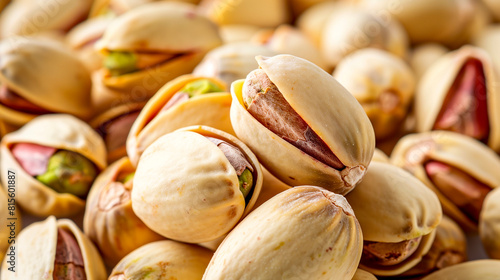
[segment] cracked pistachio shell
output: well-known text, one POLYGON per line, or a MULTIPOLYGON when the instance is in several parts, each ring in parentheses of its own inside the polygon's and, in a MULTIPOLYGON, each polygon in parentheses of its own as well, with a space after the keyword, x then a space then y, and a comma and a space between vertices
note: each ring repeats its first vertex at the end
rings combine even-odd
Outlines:
POLYGON ((147 244, 130 253, 117 264, 110 275, 109 280, 119 280, 151 279, 166 280, 174 279, 191 280, 201 279, 205 270, 208 265, 213 254, 210 250, 191 244, 186 244, 170 240, 165 240, 147 244))
POLYGON ((361 256, 362 246, 362 233, 358 222, 345 198, 321 188, 312 186, 299 186, 287 190, 275 196, 256 209, 232 230, 216 251, 204 275, 203 280, 221 279, 329 279, 351 279, 355 272, 361 256))
POLYGON ((422 236, 419 246, 415 252, 405 260, 397 265, 385 266, 362 262, 359 267, 376 275, 385 276, 397 275, 415 266, 429 250, 434 239, 435 229, 441 220, 442 214, 441 206, 436 195, 416 178, 402 169, 388 163, 372 162, 365 176, 359 185, 346 196, 361 226, 363 233, 364 241, 385 242, 394 243, 412 239, 422 236))
POLYGON ((353 280, 377 280, 377 278, 371 273, 362 269, 358 268, 352 279, 353 280))
MULTIPOLYGON (((59 193, 46 186, 26 172, 12 155, 11 148, 15 143, 32 143, 76 152, 90 160, 96 165, 98 170, 102 170, 107 166, 105 145, 100 137, 92 128, 82 121, 70 115, 55 114, 38 117, 16 131, 5 135, 2 140, 0 149, 2 156, 0 160, 0 168, 5 175, 8 169, 15 170, 17 174, 16 195, 16 200, 23 209, 30 214, 42 217, 53 215, 60 217, 67 217, 83 211, 85 206, 85 201, 78 197, 68 193, 59 193)), ((2 183, 5 189, 7 186, 7 177, 2 175, 2 183)))
POLYGON ((500 278, 500 260, 490 260, 485 259, 479 260, 471 261, 451 266, 435 272, 422 279, 423 280, 468 280, 472 279, 491 280, 496 280, 500 278))
POLYGON ((150 145, 161 136, 174 131, 180 128, 192 125, 205 125, 218 129, 234 135, 229 116, 229 112, 231 104, 231 97, 229 92, 222 92, 198 95, 193 97, 166 110, 161 111, 165 104, 180 90, 187 84, 199 80, 206 79, 215 84, 225 91, 226 87, 222 81, 215 78, 203 77, 198 77, 188 74, 179 77, 165 84, 147 103, 137 118, 132 127, 128 136, 126 145, 127 153, 133 165, 137 165, 140 157, 146 149, 150 145))
POLYGON ((423 165, 427 160, 435 160, 467 172, 474 178, 492 188, 500 187, 500 159, 497 154, 482 143, 471 138, 457 133, 445 131, 433 131, 431 132, 421 133, 408 135, 399 140, 391 155, 391 163, 401 167, 408 171, 421 180, 428 187, 436 193, 442 205, 444 213, 461 225, 465 230, 477 230, 477 224, 468 217, 436 188, 427 175, 423 165))
MULTIPOLYGON (((16 208, 12 208, 11 204, 8 204, 9 200, 13 198, 0 185, 0 209, 4 209, 0 213, 0 218, 2 222, 0 230, 0 263, 1 263, 8 249, 12 244, 9 244, 9 237, 13 236, 17 236, 21 228, 22 221, 21 216, 18 209, 15 204, 13 206, 16 208), (11 222, 14 222, 15 228, 11 229, 10 226, 11 222), (15 218, 18 220, 9 220, 9 218, 15 218)), ((4 176, 8 177, 6 172, 4 176)))
POLYGON ((253 117, 246 109, 243 102, 242 91, 244 80, 235 81, 232 85, 231 91, 232 95, 231 120, 237 136, 250 147, 262 163, 272 174, 285 183, 292 186, 310 184, 322 187, 340 194, 346 194, 357 184, 364 174, 373 154, 375 143, 373 128, 362 108, 355 98, 330 75, 314 64, 303 59, 289 55, 280 55, 269 58, 258 56, 257 61, 269 78, 278 88, 286 100, 291 106, 326 144, 346 167, 341 171, 328 166, 306 154, 272 132, 253 117))
POLYGON ((429 67, 438 59, 449 51, 449 49, 442 45, 437 43, 425 43, 427 44, 422 44, 418 46, 413 49, 410 56, 409 63, 417 79, 419 81, 429 67))
POLYGON ((105 262, 111 267, 117 264, 121 259, 134 250, 148 243, 160 240, 164 238, 150 229, 137 217, 133 211, 130 196, 130 190, 125 188, 121 189, 112 189, 112 184, 116 182, 121 172, 129 173, 135 171, 128 158, 124 157, 111 165, 102 172, 96 179, 89 193, 86 206, 83 225, 84 232, 96 245, 100 252, 105 262))
POLYGON ((107 273, 102 260, 97 250, 89 239, 83 233, 74 222, 68 219, 64 219, 56 220, 52 215, 43 221, 37 222, 30 225, 22 230, 16 240, 17 258, 15 274, 7 269, 9 265, 4 261, 2 264, 1 278, 12 280, 39 279, 43 279, 52 280, 56 252, 58 229, 66 230, 73 235, 79 246, 83 259, 86 276, 87 280, 97 280, 106 279, 107 273))
POLYGON ((134 186, 132 192, 132 204, 134 212, 146 225, 158 233, 168 238, 191 243, 199 243, 213 240, 229 232, 252 208, 260 193, 263 178, 259 163, 250 149, 242 142, 235 137, 222 131, 206 126, 192 126, 177 130, 159 138, 145 150, 140 159, 134 178, 134 186), (223 152, 205 136, 221 139, 239 148, 254 168, 254 185, 247 204, 239 188, 238 176, 223 152))
POLYGON ((500 259, 500 192, 500 188, 495 188, 487 195, 482 208, 479 221, 479 232, 483 245, 483 246, 490 258, 500 259))
POLYGON ((500 151, 500 109, 500 82, 497 70, 494 67, 491 59, 487 53, 479 48, 470 46, 465 46, 457 50, 449 53, 443 56, 428 68, 418 85, 415 97, 415 112, 417 123, 417 131, 422 132, 431 130, 442 107, 448 92, 464 63, 470 58, 478 59, 482 65, 485 77, 486 87, 486 94, 489 124, 489 136, 486 144, 496 151, 500 151))
MULTIPOLYGON (((47 110, 59 113, 67 113, 82 117, 88 117, 89 113, 91 81, 90 75, 84 65, 67 49, 60 44, 45 40, 26 37, 13 37, 0 42, 0 84, 5 85, 26 100, 47 110)), ((0 117, 9 123, 20 126, 34 118, 38 115, 18 111, 4 105, 0 104, 0 117)))
POLYGON ((339 81, 358 101, 362 105, 374 128, 376 137, 378 140, 386 138, 394 134, 402 124, 407 114, 409 105, 413 98, 416 83, 414 74, 404 60, 386 51, 372 48, 368 48, 356 51, 345 57, 337 66, 332 76, 339 81))

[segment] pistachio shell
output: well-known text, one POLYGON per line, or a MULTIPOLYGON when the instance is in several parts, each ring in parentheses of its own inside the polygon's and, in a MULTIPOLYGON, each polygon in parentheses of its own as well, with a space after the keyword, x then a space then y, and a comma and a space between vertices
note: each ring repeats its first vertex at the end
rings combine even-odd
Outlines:
POLYGON ((491 24, 485 28, 474 37, 473 44, 487 52, 491 58, 495 68, 498 72, 500 68, 500 55, 497 51, 497 47, 500 41, 500 24, 491 24))
MULTIPOLYGON (((149 3, 159 1, 157 0, 94 0, 91 10, 89 14, 89 18, 102 17, 100 16, 114 17, 120 15, 141 5, 149 3)), ((200 0, 176 0, 176 2, 184 2, 188 3, 197 4, 200 0)))
POLYGON ((230 24, 228 25, 220 26, 220 34, 222 38, 224 43, 227 44, 239 42, 250 42, 252 37, 257 33, 264 28, 262 28, 257 26, 244 24, 230 24))
POLYGON ((127 280, 140 279, 145 279, 144 277, 161 280, 173 279, 192 280, 201 279, 205 270, 209 263, 213 253, 209 250, 196 245, 186 244, 169 240, 150 243, 141 247, 129 254, 119 262, 110 275, 110 280, 119 279, 127 280))
POLYGON ((422 279, 423 280, 467 280, 472 279, 491 280, 495 280, 500 278, 500 260, 477 260, 451 266, 441 270, 437 271, 422 279))
POLYGON ((159 138, 145 150, 140 159, 134 179, 134 187, 132 191, 132 207, 137 216, 149 227, 165 237, 186 242, 197 243, 213 240, 230 231, 240 219, 246 215, 252 208, 260 192, 262 184, 262 175, 259 163, 254 155, 243 143, 233 136, 216 129, 204 126, 192 126, 170 133, 159 138), (239 189, 238 178, 234 169, 222 151, 204 136, 213 137, 227 141, 240 149, 252 165, 255 173, 253 192, 247 206, 243 195, 239 189))
POLYGON ((413 49, 410 58, 409 63, 415 74, 417 80, 420 80, 429 67, 438 59, 449 51, 446 47, 440 44, 434 43, 423 44, 418 46, 413 49))
MULTIPOLYGON (((5 209, 0 212, 0 218, 2 222, 2 226, 0 229, 0 262, 2 262, 5 255, 12 243, 13 237, 17 237, 19 232, 21 228, 22 221, 21 216, 18 209, 14 202, 14 210, 11 210, 12 201, 16 201, 10 195, 10 191, 8 195, 5 190, 0 185, 0 209, 5 209), (14 227, 11 229, 11 223, 14 223, 14 227)), ((7 173, 2 176, 8 177, 7 173)))
POLYGON ((291 9, 296 17, 300 15, 305 11, 312 7, 325 2, 328 2, 328 0, 291 0, 290 3, 291 9))
MULTIPOLYGON (((60 114, 55 114, 38 117, 17 131, 4 136, 1 145, 2 156, 0 160, 2 173, 6 175, 8 168, 17 172, 16 200, 23 209, 33 215, 42 216, 54 215, 60 217, 73 215, 83 210, 85 205, 85 201, 73 195, 66 193, 58 193, 46 186, 24 171, 12 154, 10 149, 14 143, 31 143, 77 152, 94 163, 100 171, 106 167, 106 152, 104 144, 101 138, 90 126, 73 116, 60 114)), ((2 182, 5 189, 7 185, 7 177, 2 175, 2 182)))
POLYGON ((345 198, 320 188, 311 186, 300 186, 285 191, 273 197, 250 214, 232 230, 217 250, 204 275, 204 280, 220 279, 350 279, 354 274, 361 255, 362 245, 362 235, 358 222, 345 198))
POLYGON ((479 232, 484 248, 488 254, 490 258, 500 259, 500 242, 499 238, 500 234, 500 188, 495 188, 486 196, 480 216, 479 223, 479 232))
POLYGON ((147 147, 161 136, 183 127, 194 125, 206 125, 234 134, 229 117, 229 112, 231 101, 231 95, 227 92, 205 94, 193 97, 164 111, 160 111, 163 107, 170 99, 175 94, 187 84, 191 82, 203 79, 207 79, 217 85, 222 89, 226 88, 222 81, 214 78, 201 77, 197 77, 190 75, 183 75, 166 84, 150 99, 141 112, 134 123, 127 139, 127 153, 133 165, 137 165, 140 157, 147 147))
POLYGON ((84 263, 86 279, 93 280, 105 279, 107 275, 105 267, 100 256, 92 243, 71 220, 66 219, 56 220, 52 215, 43 221, 34 223, 22 230, 16 240, 17 257, 16 272, 7 270, 8 264, 4 261, 2 268, 1 275, 2 279, 22 280, 27 279, 40 279, 41 275, 45 279, 52 279, 56 252, 58 228, 67 230, 74 236, 80 248, 84 263))
POLYGON ((371 273, 362 269, 358 268, 352 279, 353 280, 376 280, 377 278, 371 273))
POLYGON ((375 148, 374 153, 372 159, 372 161, 382 162, 389 163, 389 157, 381 150, 377 148, 375 148))
POLYGON ((232 83, 231 120, 237 136, 245 142, 256 154, 264 166, 274 175, 288 185, 314 184, 328 189, 340 194, 344 194, 350 191, 362 177, 372 156, 374 147, 374 133, 368 118, 355 98, 332 77, 317 66, 303 59, 288 55, 280 55, 269 58, 257 57, 257 61, 269 78, 278 88, 286 100, 291 106, 323 141, 346 167, 341 171, 328 166, 306 154, 272 132, 251 116, 244 106, 242 96, 243 79, 232 83))
POLYGON ((429 179, 423 166, 424 162, 431 160, 435 160, 457 168, 466 172, 479 181, 493 188, 500 186, 500 159, 493 151, 483 144, 467 136, 452 132, 444 131, 434 131, 424 133, 414 134, 406 136, 399 141, 391 155, 391 163, 404 168, 422 181, 428 187, 436 193, 443 207, 443 212, 459 223, 464 229, 471 230, 477 230, 477 224, 469 218, 456 206, 437 189, 429 179))

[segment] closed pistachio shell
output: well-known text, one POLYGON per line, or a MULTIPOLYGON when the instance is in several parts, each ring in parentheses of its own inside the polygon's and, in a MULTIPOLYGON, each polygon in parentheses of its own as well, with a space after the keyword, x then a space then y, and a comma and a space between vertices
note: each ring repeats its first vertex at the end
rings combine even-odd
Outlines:
POLYGON ((330 75, 312 63, 300 58, 289 55, 280 55, 269 58, 257 57, 257 61, 270 80, 275 84, 284 98, 294 110, 324 142, 345 167, 341 171, 325 164, 300 150, 268 129, 251 115, 244 106, 242 94, 244 80, 233 82, 231 90, 232 94, 231 119, 236 135, 250 147, 258 157, 261 163, 274 175, 288 185, 314 184, 323 187, 340 194, 344 194, 350 191, 362 177, 372 156, 374 147, 374 133, 368 118, 355 98, 330 75))
POLYGON ((147 148, 141 157, 134 178, 134 186, 132 192, 132 207, 137 216, 149 227, 158 233, 168 238, 191 243, 198 243, 214 240, 230 231, 252 208, 259 195, 262 184, 262 175, 259 163, 251 151, 243 143, 233 136, 216 129, 204 126, 192 126, 170 133, 159 138, 147 148), (253 167, 253 190, 247 198, 247 204, 239 186, 238 177, 235 169, 221 150, 206 137, 213 137, 225 141, 238 148, 253 167))
POLYGON ((500 278, 500 260, 475 260, 451 266, 441 270, 437 271, 422 279, 423 280, 467 280, 474 279, 491 280, 495 280, 500 278))
POLYGON ((213 253, 209 250, 195 245, 182 243, 170 240, 164 240, 150 243, 139 248, 129 254, 116 265, 108 279, 111 280, 124 280, 145 279, 144 277, 161 280, 177 279, 188 280, 192 280, 201 279, 205 270, 209 263, 213 253))
POLYGON ((226 89, 224 83, 216 78, 198 77, 191 75, 184 75, 171 81, 163 86, 148 102, 142 110, 133 125, 128 136, 126 145, 127 153, 133 165, 137 165, 140 157, 147 147, 157 139, 166 134, 174 131, 180 128, 192 125, 206 125, 233 134, 234 132, 230 122, 229 113, 231 101, 231 95, 227 92, 221 92, 198 95, 165 110, 162 109, 176 93, 180 91, 187 84, 198 81, 206 80, 216 85, 222 90, 226 89))
POLYGON ((489 258, 500 259, 500 243, 499 239, 500 233, 500 188, 495 188, 486 196, 480 216, 479 223, 479 232, 484 248, 488 254, 489 258))
MULTIPOLYGON (((6 175, 9 168, 17 173, 16 200, 22 208, 30 214, 42 217, 52 215, 60 217, 70 216, 82 211, 85 206, 85 201, 77 196, 67 193, 58 193, 45 185, 27 173, 20 165, 14 157, 11 151, 12 146, 17 143, 31 143, 75 152, 83 156, 96 165, 98 170, 103 170, 106 166, 106 153, 105 146, 101 138, 90 126, 73 116, 60 114, 39 116, 18 130, 7 135, 2 139, 1 148, 2 157, 0 158, 1 170, 6 175)), ((7 176, 2 176, 2 184, 7 187, 7 176)))
POLYGON ((371 273, 362 269, 358 268, 352 279, 353 280, 376 280, 377 278, 371 273))
POLYGON ((438 59, 449 51, 446 47, 440 44, 436 43, 429 43, 423 44, 418 46, 413 49, 411 53, 409 62, 411 67, 414 72, 418 81, 422 77, 429 67, 438 59))
POLYGON ((375 148, 374 153, 372 159, 372 161, 382 162, 389 163, 389 157, 381 150, 377 148, 375 148))
POLYGON ((9 265, 3 260, 1 275, 2 279, 22 280, 29 279, 40 279, 41 275, 45 279, 52 280, 55 267, 56 256, 58 244, 58 231, 63 230, 72 235, 75 240, 81 254, 86 279, 93 280, 97 280, 106 279, 107 273, 101 258, 98 252, 92 243, 71 220, 66 219, 56 220, 52 215, 43 221, 34 223, 22 230, 16 239, 17 259, 15 273, 8 270, 9 265))
POLYGON ((250 214, 232 230, 217 250, 204 275, 203 280, 220 279, 345 279, 352 279, 361 255, 362 245, 362 234, 358 222, 345 198, 321 188, 310 186, 299 186, 285 191, 273 197, 250 214))
MULTIPOLYGON (((19 232, 21 229, 21 222, 22 224, 21 216, 18 209, 15 204, 15 197, 10 196, 11 192, 15 194, 15 190, 11 189, 8 194, 0 185, 0 206, 3 211, 0 211, 0 218, 3 222, 3 226, 0 229, 0 261, 1 263, 4 257, 15 237, 17 237, 19 232)), ((8 173, 5 173, 4 177, 9 177, 8 173)), ((7 259, 11 258, 7 255, 7 259)), ((10 180, 13 182, 13 179, 10 180)))

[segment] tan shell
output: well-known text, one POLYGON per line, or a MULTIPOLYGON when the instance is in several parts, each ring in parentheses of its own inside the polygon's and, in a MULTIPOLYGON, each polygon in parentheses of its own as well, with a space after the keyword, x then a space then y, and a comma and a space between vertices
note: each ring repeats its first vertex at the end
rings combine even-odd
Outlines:
POLYGON ((56 220, 52 215, 43 221, 34 223, 22 230, 16 240, 17 257, 16 262, 16 273, 7 270, 8 264, 3 260, 1 275, 2 279, 18 280, 33 279, 43 279, 52 280, 57 242, 57 229, 60 228, 67 230, 73 234, 80 248, 83 257, 86 279, 91 280, 97 280, 106 279, 107 273, 101 258, 97 250, 92 243, 71 220, 67 219, 56 220))
POLYGON ((234 135, 229 116, 231 100, 231 95, 227 92, 205 94, 197 96, 176 105, 163 112, 159 112, 163 106, 167 103, 170 98, 188 83, 201 79, 207 79, 217 85, 222 89, 226 89, 224 83, 218 79, 205 77, 198 77, 191 75, 183 75, 164 85, 147 103, 132 126, 126 143, 127 153, 133 165, 137 165, 140 157, 147 147, 160 137, 166 134, 174 131, 180 128, 192 125, 204 125, 219 129, 234 135))
POLYGON ((110 280, 120 279, 125 280, 144 279, 146 276, 151 279, 165 280, 172 279, 192 280, 201 279, 205 270, 209 263, 213 253, 209 250, 195 245, 182 243, 170 240, 167 240, 150 243, 141 247, 129 254, 117 264, 110 276, 110 280))
POLYGON ((352 279, 353 280, 377 280, 377 278, 371 273, 362 269, 358 268, 352 279))
POLYGON ((232 124, 237 136, 249 146, 259 158, 259 160, 272 174, 285 183, 292 186, 307 184, 311 184, 326 188, 340 194, 344 194, 350 191, 362 177, 372 157, 375 144, 373 129, 368 118, 355 98, 330 75, 315 65, 303 59, 288 55, 280 55, 269 58, 257 57, 259 65, 278 88, 292 108, 304 119, 346 167, 341 172, 326 165, 306 154, 272 132, 255 119, 245 108, 242 98, 242 89, 244 80, 233 82, 231 90, 232 94, 231 117, 232 124), (344 116, 351 116, 347 120, 344 116))
POLYGON ((190 126, 160 137, 146 149, 140 159, 134 179, 134 187, 132 191, 132 204, 134 212, 146 225, 158 233, 168 238, 191 243, 198 243, 213 240, 230 231, 252 208, 259 195, 263 178, 259 163, 250 149, 234 136, 213 128, 204 126, 190 126), (254 183, 253 192, 247 206, 243 195, 239 189, 238 178, 235 171, 222 151, 204 136, 209 136, 225 140, 239 148, 247 158, 254 168, 254 183))
POLYGON ((372 48, 366 48, 354 52, 344 58, 337 66, 332 76, 339 81, 360 103, 369 117, 374 128, 377 141, 386 138, 394 134, 399 129, 407 114, 409 105, 413 98, 416 82, 414 74, 404 60, 386 51, 372 48))
POLYGON ((362 182, 352 191, 346 197, 360 223, 365 241, 386 242, 399 242, 423 236, 420 244, 416 251, 407 259, 397 265, 387 266, 382 266, 374 264, 361 263, 359 267, 376 275, 387 276, 397 275, 415 266, 428 251, 434 239, 435 229, 441 220, 442 212, 440 203, 436 195, 417 179, 402 169, 387 163, 372 162, 362 182))
POLYGON ((372 161, 382 162, 387 163, 389 163, 389 157, 381 150, 377 148, 375 148, 374 153, 372 159, 372 161))
POLYGON ((444 100, 452 84, 466 59, 472 57, 482 61, 486 82, 488 114, 490 126, 489 138, 487 144, 496 151, 500 151, 500 109, 500 83, 498 73, 494 67, 491 59, 486 52, 478 48, 469 46, 464 46, 458 50, 449 53, 443 56, 430 67, 426 72, 419 83, 415 98, 415 112, 417 120, 417 131, 420 132, 431 130, 441 109, 444 100))
POLYGON ((278 179, 263 167, 262 166, 263 176, 263 182, 261 191, 257 200, 252 210, 253 211, 261 205, 276 195, 289 189, 292 187, 284 183, 278 179))
POLYGON ((500 188, 495 188, 486 196, 480 216, 479 223, 479 233, 485 250, 490 258, 500 259, 500 242, 499 238, 500 234, 500 188))
MULTIPOLYGON (((0 209, 4 209, 0 213, 0 218, 2 222, 0 230, 0 263, 2 262, 4 257, 6 253, 13 244, 14 246, 14 238, 18 236, 22 223, 21 216, 18 209, 15 204, 15 188, 13 188, 7 193, 0 185, 0 209)), ((7 177, 7 182, 9 181, 9 177, 8 173, 4 173, 3 177, 7 177)), ((10 261, 10 256, 7 256, 7 261, 10 261)), ((5 189, 9 189, 8 187, 5 189)))
MULTIPOLYGON (((94 163, 100 171, 106 167, 106 152, 104 144, 101 138, 90 126, 73 116, 60 114, 39 116, 20 129, 3 137, 0 148, 2 156, 0 161, 2 173, 6 175, 8 168, 17 172, 16 200, 23 209, 30 214, 42 217, 53 215, 60 217, 68 217, 84 210, 85 201, 69 193, 59 193, 46 186, 25 172, 13 156, 10 150, 11 146, 16 143, 31 143, 73 151, 82 155, 94 163)), ((7 177, 2 175, 2 183, 5 189, 7 186, 7 177)))
POLYGON ((217 250, 204 275, 203 280, 221 279, 318 279, 352 279, 361 256, 362 246, 362 233, 358 222, 345 198, 321 188, 310 186, 300 186, 285 191, 273 197, 250 214, 232 230, 217 250))
MULTIPOLYGON (((91 10, 89 14, 89 18, 102 17, 100 16, 112 17, 120 15, 130 10, 142 5, 153 2, 167 1, 169 0, 94 0, 91 10)), ((180 2, 184 2, 188 3, 197 4, 200 0, 174 0, 180 2)))
MULTIPOLYGON (((96 179, 89 193, 86 206, 83 226, 85 234, 96 244, 105 262, 111 267, 117 264, 121 259, 134 250, 145 244, 155 241, 164 239, 163 237, 157 234, 147 227, 135 214, 132 209, 132 204, 130 199, 119 203, 110 209, 102 209, 101 204, 103 197, 103 193, 108 190, 108 184, 115 182, 120 172, 134 172, 134 168, 126 157, 117 161, 102 172, 96 179)), ((120 196, 115 196, 114 199, 120 200, 120 196)))
POLYGON ((420 80, 430 66, 438 59, 449 51, 446 47, 440 44, 434 43, 423 44, 418 46, 413 49, 410 56, 409 63, 416 76, 417 80, 420 80))
POLYGON ((259 32, 264 28, 252 25, 240 24, 230 24, 228 25, 220 26, 220 34, 222 38, 224 43, 227 44, 238 42, 250 42, 252 37, 259 32))
POLYGON ((441 270, 437 271, 422 279, 423 280, 468 280, 472 279, 491 280, 496 280, 500 278, 500 260, 477 260, 451 266, 441 270))
MULTIPOLYGON (((91 80, 89 74, 83 64, 68 50, 61 45, 47 40, 40 40, 32 38, 16 37, 4 40, 0 44, 0 54, 2 58, 0 64, 0 84, 4 84, 28 101, 53 112, 74 114, 80 117, 87 117, 89 113, 91 80)), ((37 115, 17 111, 0 104, 0 117, 10 123, 21 126, 32 119, 37 115)))
POLYGON ((497 72, 500 71, 500 55, 497 47, 500 43, 500 24, 491 24, 485 28, 474 37, 473 44, 487 52, 492 60, 492 61, 497 72))

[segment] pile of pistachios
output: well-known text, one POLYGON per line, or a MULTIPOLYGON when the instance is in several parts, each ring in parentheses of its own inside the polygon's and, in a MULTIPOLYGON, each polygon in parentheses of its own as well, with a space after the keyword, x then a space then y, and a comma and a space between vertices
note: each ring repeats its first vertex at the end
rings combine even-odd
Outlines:
POLYGON ((500 51, 500 0, 207 0, 0 0, 0 280, 149 280, 277 280, 450 279, 457 280, 500 280, 500 51))

